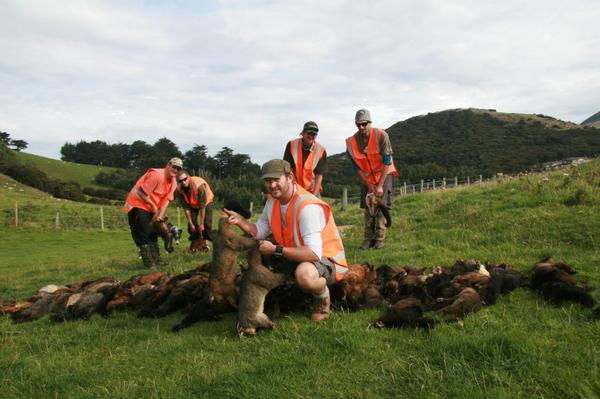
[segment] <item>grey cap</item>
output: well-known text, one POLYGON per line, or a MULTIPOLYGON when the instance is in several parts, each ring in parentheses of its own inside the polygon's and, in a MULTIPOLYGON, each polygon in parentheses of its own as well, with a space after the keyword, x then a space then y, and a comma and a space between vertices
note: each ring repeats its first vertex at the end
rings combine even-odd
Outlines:
POLYGON ((367 121, 368 122, 372 122, 370 111, 366 109, 361 109, 356 112, 355 121, 355 123, 363 122, 367 121))
POLYGON ((319 130, 318 127, 317 123, 313 121, 309 121, 305 123, 303 127, 303 132, 313 132, 318 133, 319 130))
POLYGON ((181 159, 177 157, 176 157, 169 159, 169 164, 171 164, 173 166, 177 166, 183 168, 183 163, 181 159))
POLYGON ((274 178, 278 178, 287 173, 291 173, 291 166, 287 161, 279 159, 274 159, 267 162, 262 166, 261 171, 262 174, 261 179, 274 178))

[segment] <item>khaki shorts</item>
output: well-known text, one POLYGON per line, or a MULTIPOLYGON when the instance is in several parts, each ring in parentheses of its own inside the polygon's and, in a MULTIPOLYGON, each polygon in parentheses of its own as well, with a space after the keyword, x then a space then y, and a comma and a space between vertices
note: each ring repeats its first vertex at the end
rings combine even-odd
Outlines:
MULTIPOLYGON (((264 260, 265 264, 271 267, 274 271, 294 276, 295 270, 300 262, 290 261, 284 258, 278 259, 271 257, 264 260)), ((319 276, 325 278, 328 286, 333 284, 336 280, 335 278, 334 265, 328 258, 322 257, 319 261, 313 262, 319 274, 319 276)))

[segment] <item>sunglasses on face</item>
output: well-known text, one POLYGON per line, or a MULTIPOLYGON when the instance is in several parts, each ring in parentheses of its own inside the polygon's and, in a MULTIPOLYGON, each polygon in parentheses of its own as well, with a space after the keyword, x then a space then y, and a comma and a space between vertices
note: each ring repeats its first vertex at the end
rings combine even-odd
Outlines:
POLYGON ((178 180, 178 182, 179 182, 181 183, 186 181, 187 179, 188 181, 188 176, 185 176, 187 177, 178 180))
POLYGON ((360 123, 356 123, 356 126, 359 127, 365 127, 370 123, 368 122, 362 122, 360 123))

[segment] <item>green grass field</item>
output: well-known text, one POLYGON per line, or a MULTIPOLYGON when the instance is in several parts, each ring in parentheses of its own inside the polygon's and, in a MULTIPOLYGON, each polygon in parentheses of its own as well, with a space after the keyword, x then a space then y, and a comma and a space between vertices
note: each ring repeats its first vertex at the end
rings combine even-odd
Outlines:
POLYGON ((73 181, 79 183, 82 188, 90 187, 96 189, 106 189, 106 187, 95 183, 94 179, 97 174, 101 172, 109 173, 118 169, 117 168, 102 166, 82 164, 72 163, 17 151, 13 151, 18 160, 25 164, 31 164, 43 171, 50 177, 60 179, 66 181, 73 181))
MULTIPOLYGON (((0 318, 0 398, 184 398, 195 397, 378 398, 382 397, 471 398, 600 398, 600 321, 592 321, 592 312, 575 305, 552 307, 524 287, 457 324, 439 326, 429 333, 408 329, 373 330, 366 328, 384 309, 353 312, 336 311, 324 324, 311 323, 306 314, 291 314, 276 321, 277 329, 250 339, 239 339, 235 332, 235 314, 228 314, 220 322, 201 322, 175 335, 169 329, 183 317, 178 313, 161 319, 138 319, 133 312, 119 312, 106 319, 99 318, 62 324, 45 319, 15 326, 6 315, 0 318)), ((457 258, 473 258, 493 263, 505 262, 525 271, 544 255, 563 260, 578 270, 579 279, 595 287, 600 287, 600 164, 596 162, 547 177, 536 175, 517 180, 398 198, 393 209, 394 222, 384 250, 360 251, 362 215, 359 208, 333 209, 338 225, 355 225, 342 233, 349 261, 424 266, 451 265, 457 258)), ((144 272, 126 228, 103 231, 73 228, 57 231, 32 225, 18 230, 4 223, 0 231, 0 298, 25 298, 46 283, 61 284, 109 275, 122 279, 144 272)), ((178 247, 163 270, 176 274, 205 262, 209 256, 191 256, 178 247)), ((12 203, 15 195, 34 195, 18 191, 5 200, 5 190, 0 202, 12 203)), ((45 208, 48 198, 30 199, 45 208)))

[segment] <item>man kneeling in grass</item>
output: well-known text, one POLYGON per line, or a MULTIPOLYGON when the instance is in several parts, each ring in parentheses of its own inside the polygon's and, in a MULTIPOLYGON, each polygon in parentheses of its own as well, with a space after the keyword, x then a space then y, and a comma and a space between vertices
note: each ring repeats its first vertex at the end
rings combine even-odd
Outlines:
POLYGON ((341 279, 348 270, 342 241, 337 229, 329 205, 324 202, 295 183, 292 174, 290 165, 287 161, 275 159, 263 164, 261 177, 270 196, 257 223, 250 223, 235 212, 227 209, 223 210, 230 224, 238 225, 242 230, 260 240, 259 250, 274 270, 293 275, 300 289, 313 295, 313 306, 311 319, 319 322, 328 318, 331 311, 329 290, 328 286, 341 279), (271 233, 275 243, 266 239, 271 233))

